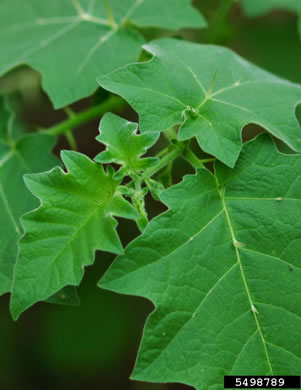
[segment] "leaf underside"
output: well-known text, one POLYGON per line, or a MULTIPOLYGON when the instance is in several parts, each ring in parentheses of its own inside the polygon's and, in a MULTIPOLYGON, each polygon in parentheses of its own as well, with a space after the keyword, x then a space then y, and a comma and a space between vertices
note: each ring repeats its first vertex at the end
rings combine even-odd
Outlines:
POLYGON ((202 45, 170 39, 161 39, 144 46, 145 49, 154 55, 153 59, 146 63, 128 65, 98 79, 101 86, 124 97, 140 115, 140 132, 161 131, 180 123, 178 140, 186 140, 196 136, 200 146, 204 151, 213 155, 230 167, 234 166, 241 149, 241 131, 249 122, 258 124, 283 141, 296 151, 301 152, 301 130, 295 114, 296 105, 301 101, 301 87, 270 74, 243 59, 228 49, 211 45, 202 45))
POLYGON ((244 145, 240 158, 233 170, 218 162, 215 167, 216 176, 204 169, 198 170, 196 175, 185 177, 183 182, 165 191, 161 199, 170 208, 167 212, 152 220, 143 234, 126 248, 124 255, 118 257, 100 282, 101 287, 116 292, 142 296, 151 300, 156 308, 147 321, 133 379, 155 382, 179 382, 194 386, 197 390, 223 389, 223 375, 300 375, 301 359, 301 202, 300 198, 301 178, 301 156, 280 154, 267 133, 244 145))
POLYGON ((106 13, 104 1, 88 0, 71 0, 67 1, 55 0, 2 0, 0 6, 0 42, 2 57, 0 68, 0 75, 21 64, 27 64, 42 73, 43 79, 43 87, 50 96, 56 108, 64 106, 91 94, 97 89, 96 77, 109 72, 123 65, 137 60, 144 40, 135 26, 164 28, 175 30, 185 27, 194 27, 199 28, 207 26, 205 20, 191 5, 191 0, 125 0, 109 0, 115 25, 111 26, 106 13))
POLYGON ((13 274, 13 268, 15 264, 18 252, 17 243, 23 233, 22 227, 20 223, 20 216, 38 206, 38 201, 30 192, 26 187, 23 178, 23 174, 34 173, 49 169, 58 164, 58 160, 50 153, 55 143, 55 137, 43 134, 20 134, 20 127, 18 127, 14 115, 6 108, 6 104, 1 99, 0 104, 0 214, 0 295, 10 291, 11 289, 13 274))
POLYGON ((26 184, 33 194, 40 199, 41 203, 40 207, 22 217, 22 224, 26 233, 19 243, 20 252, 15 270, 11 302, 11 311, 14 318, 18 318, 21 312, 38 301, 47 299, 64 287, 78 285, 82 278, 84 271, 84 266, 92 264, 94 260, 94 251, 101 250, 117 253, 122 253, 122 247, 115 229, 117 223, 113 216, 128 218, 137 218, 137 214, 131 205, 115 192, 118 182, 105 173, 101 165, 93 162, 87 157, 79 153, 64 150, 62 157, 68 171, 67 175, 61 168, 55 168, 49 172, 33 175, 26 175, 25 180, 26 184))

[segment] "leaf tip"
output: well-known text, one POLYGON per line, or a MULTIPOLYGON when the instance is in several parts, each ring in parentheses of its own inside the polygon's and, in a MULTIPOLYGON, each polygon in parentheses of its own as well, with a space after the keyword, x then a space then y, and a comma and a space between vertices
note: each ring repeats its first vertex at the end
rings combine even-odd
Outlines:
POLYGON ((16 322, 19 318, 21 314, 23 311, 19 303, 18 305, 15 301, 14 294, 12 294, 11 298, 10 307, 10 311, 12 319, 16 322))

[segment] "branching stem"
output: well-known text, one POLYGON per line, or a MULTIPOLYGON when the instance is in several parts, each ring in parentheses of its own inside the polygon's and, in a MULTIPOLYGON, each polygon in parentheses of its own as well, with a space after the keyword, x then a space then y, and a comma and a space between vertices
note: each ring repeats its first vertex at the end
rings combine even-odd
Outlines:
POLYGON ((198 158, 192 151, 188 146, 184 151, 182 155, 183 160, 184 159, 191 165, 196 169, 204 167, 204 164, 210 162, 215 161, 215 158, 201 159, 198 158))
POLYGON ((202 168, 203 166, 203 164, 198 158, 191 150, 192 149, 186 148, 183 153, 182 157, 191 165, 196 169, 198 168, 202 168))
POLYGON ((148 178, 152 176, 159 171, 169 163, 178 157, 182 155, 184 149, 178 146, 168 146, 166 149, 172 150, 168 153, 158 161, 158 163, 144 172, 140 179, 143 181, 148 178))
POLYGON ((77 145, 76 140, 71 130, 69 130, 69 131, 65 133, 65 136, 72 150, 77 151, 78 151, 78 149, 77 145))
POLYGON ((110 96, 108 99, 95 106, 93 106, 79 113, 75 113, 69 118, 53 126, 46 130, 42 130, 42 131, 52 135, 60 135, 66 133, 72 129, 76 128, 83 124, 92 120, 99 117, 107 112, 114 111, 120 111, 126 104, 124 100, 118 97, 114 96, 110 96))

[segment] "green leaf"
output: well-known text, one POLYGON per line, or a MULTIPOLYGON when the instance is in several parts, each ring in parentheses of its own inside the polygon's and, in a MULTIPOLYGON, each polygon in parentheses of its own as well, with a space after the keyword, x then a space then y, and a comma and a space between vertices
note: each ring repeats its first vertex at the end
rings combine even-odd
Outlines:
POLYGON ((135 176, 136 175, 148 168, 159 160, 151 157, 142 159, 140 158, 157 140, 160 134, 156 133, 152 133, 137 135, 138 124, 127 121, 111 113, 107 113, 100 122, 100 135, 96 139, 107 146, 107 149, 96 156, 95 161, 102 163, 115 163, 119 164, 123 167, 116 173, 117 177, 121 178, 125 175, 135 176))
POLYGON ((258 0, 243 0, 242 3, 244 9, 247 15, 253 17, 260 16, 270 11, 277 9, 282 9, 294 12, 297 12, 301 10, 301 5, 300 0, 264 0, 266 1, 258 0))
POLYGON ((15 264, 18 252, 17 243, 24 232, 20 223, 20 216, 38 206, 38 202, 27 189, 23 180, 23 175, 49 169, 58 164, 58 160, 53 156, 50 153, 56 141, 55 137, 44 134, 34 134, 20 135, 20 130, 16 124, 16 119, 13 113, 10 113, 3 100, 0 100, 0 222, 0 295, 10 291, 11 289, 13 274, 13 268, 15 264))
MULTIPOLYGON (((186 27, 195 28, 203 28, 207 26, 207 24, 203 16, 191 6, 192 0, 140 0, 136 2, 137 6, 134 11, 131 17, 129 18, 130 22, 140 27, 155 27, 175 31, 186 27)), ((127 0, 122 2, 126 10, 134 1, 132 1, 127 0)), ((114 6, 120 8, 120 1, 115 0, 114 6)))
POLYGON ((5 96, 5 97, 0 95, 0 116, 1 120, 0 125, 0 157, 2 157, 13 144, 17 142, 19 138, 25 134, 27 130, 23 122, 19 120, 15 113, 15 102, 13 97, 5 96))
POLYGON ((64 151, 61 156, 68 170, 68 174, 58 167, 46 173, 25 176, 26 185, 36 197, 40 199, 41 204, 38 209, 22 217, 25 234, 19 244, 20 251, 15 270, 11 303, 11 311, 14 318, 18 318, 19 314, 37 301, 45 300, 65 286, 70 285, 78 285, 83 277, 84 267, 93 263, 95 250, 101 250, 116 253, 122 253, 122 246, 115 230, 117 223, 113 216, 128 218, 138 218, 137 214, 131 205, 121 197, 117 190, 118 182, 105 173, 101 165, 93 162, 87 157, 79 153, 68 151, 64 151))
POLYGON ((138 59, 144 39, 135 26, 148 27, 146 26, 160 27, 174 30, 184 27, 206 27, 205 19, 191 5, 189 0, 122 0, 107 0, 111 8, 108 18, 104 0, 71 0, 67 1, 55 0, 2 0, 0 4, 0 42, 2 59, 0 67, 0 75, 21 64, 27 64, 40 72, 43 77, 43 87, 50 96, 56 108, 64 106, 93 93, 97 88, 96 77, 109 72, 121 66, 138 59))
POLYGON ((133 379, 155 382, 183 382, 199 390, 212 389, 223 389, 223 375, 300 375, 301 359, 301 200, 300 196, 301 180, 301 155, 281 155, 267 134, 263 134, 245 145, 234 170, 218 162, 215 167, 216 176, 206 169, 199 169, 196 175, 185 177, 183 182, 165 191, 160 198, 170 209, 151 221, 144 233, 126 248, 124 255, 118 257, 99 284, 103 288, 122 293, 146 297, 154 303, 155 309, 148 319, 133 379))
POLYGON ((301 4, 300 0, 263 0, 265 1, 259 0, 243 0, 242 2, 243 8, 247 16, 254 17, 260 16, 264 14, 273 10, 281 9, 293 12, 296 12, 299 17, 298 24, 298 28, 300 39, 301 37, 301 4))
POLYGON ((59 291, 47 299, 46 302, 51 303, 65 305, 71 306, 78 305, 80 304, 80 300, 77 291, 76 287, 72 286, 68 286, 63 288, 59 291))
POLYGON ((296 151, 301 152, 301 129, 295 115, 296 104, 301 101, 301 87, 266 72, 246 61, 228 49, 210 45, 201 45, 169 39, 161 39, 143 47, 155 56, 147 63, 129 65, 98 79, 101 86, 124 97, 140 115, 140 132, 164 130, 180 123, 178 140, 186 140, 196 136, 201 147, 206 152, 212 154, 229 166, 234 166, 241 149, 241 131, 249 122, 258 124, 283 141, 296 151))

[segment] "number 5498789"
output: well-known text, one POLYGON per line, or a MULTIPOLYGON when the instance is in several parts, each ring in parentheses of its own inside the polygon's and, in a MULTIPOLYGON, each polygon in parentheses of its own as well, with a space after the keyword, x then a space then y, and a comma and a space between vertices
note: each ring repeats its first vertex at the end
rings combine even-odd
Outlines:
POLYGON ((253 377, 255 378, 242 378, 238 377, 236 378, 235 379, 235 387, 239 388, 242 387, 247 387, 251 386, 258 387, 265 387, 263 388, 272 387, 279 387, 284 386, 285 382, 283 378, 272 378, 268 377, 260 378, 253 377))

